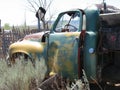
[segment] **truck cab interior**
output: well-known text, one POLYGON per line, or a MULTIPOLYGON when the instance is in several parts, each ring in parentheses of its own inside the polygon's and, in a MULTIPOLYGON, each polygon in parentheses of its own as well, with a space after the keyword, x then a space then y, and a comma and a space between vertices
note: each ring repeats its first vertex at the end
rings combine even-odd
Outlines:
POLYGON ((77 32, 79 30, 80 20, 80 13, 76 11, 71 11, 63 13, 60 15, 60 17, 59 22, 57 24, 55 30, 55 32, 77 32))

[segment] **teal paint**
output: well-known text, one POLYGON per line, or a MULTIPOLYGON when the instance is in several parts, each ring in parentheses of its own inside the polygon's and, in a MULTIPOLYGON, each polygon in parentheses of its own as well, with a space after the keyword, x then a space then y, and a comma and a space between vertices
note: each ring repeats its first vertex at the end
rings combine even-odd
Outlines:
POLYGON ((95 79, 96 79, 96 75, 97 77, 96 73, 97 67, 96 69, 97 65, 96 67, 97 63, 97 54, 96 50, 97 44, 97 39, 98 35, 97 34, 99 27, 99 12, 96 7, 91 7, 85 10, 86 18, 86 33, 84 47, 84 68, 86 73, 89 80, 91 80, 91 77, 95 79), (94 53, 91 53, 92 52, 94 53))
POLYGON ((93 32, 87 32, 85 37, 84 50, 84 67, 86 74, 87 75, 89 80, 91 79, 91 77, 96 79, 96 67, 97 61, 96 48, 96 44, 97 34, 93 32), (93 49, 93 53, 90 52, 91 47, 93 49))
MULTIPOLYGON (((71 79, 77 79, 78 77, 78 43, 76 37, 78 37, 80 34, 81 29, 82 31, 82 12, 78 9, 79 10, 74 10, 72 11, 76 11, 80 13, 80 22, 81 22, 79 26, 79 30, 76 32, 55 32, 55 30, 56 26, 59 21, 61 17, 65 12, 61 13, 58 17, 53 25, 53 26, 47 38, 46 36, 46 46, 44 43, 44 48, 43 52, 39 53, 36 53, 36 55, 39 59, 42 57, 44 57, 48 68, 47 74, 49 74, 52 69, 53 65, 53 61, 54 62, 54 63, 58 69, 58 73, 62 74, 63 76, 71 79), (50 66, 47 64, 51 63, 52 61, 52 65, 50 66), (54 61, 52 60, 54 59, 57 61, 54 61), (77 33, 76 35, 74 34, 77 33)), ((93 7, 85 10, 86 20, 86 31, 84 47, 84 61, 83 59, 84 68, 89 80, 90 80, 90 76, 91 77, 96 79, 96 72, 97 56, 96 51, 97 37, 97 33, 99 26, 99 13, 97 9, 93 7)), ((35 58, 33 55, 32 57, 32 53, 30 53, 31 57, 35 58)), ((40 42, 41 39, 41 37, 39 41, 36 42, 40 42)), ((80 41, 79 39, 78 41, 80 41)))
POLYGON ((86 30, 89 31, 97 32, 99 28, 99 12, 97 8, 93 6, 94 7, 89 7, 89 8, 85 10, 86 18, 86 30))
MULTIPOLYGON (((73 79, 78 78, 78 55, 77 51, 78 53, 78 43, 76 39, 76 36, 80 35, 79 34, 79 32, 76 33, 78 33, 77 35, 71 34, 70 35, 70 36, 65 35, 70 33, 69 32, 67 33, 61 33, 51 34, 49 38, 50 42, 49 40, 49 50, 52 50, 51 49, 53 46, 55 52, 55 50, 58 50, 57 60, 56 64, 59 64, 57 65, 61 68, 59 68, 59 72, 57 72, 63 75, 63 77, 65 77, 73 79)), ((49 52, 48 59, 49 57, 49 59, 55 56, 55 53, 51 51, 50 51, 49 52)))

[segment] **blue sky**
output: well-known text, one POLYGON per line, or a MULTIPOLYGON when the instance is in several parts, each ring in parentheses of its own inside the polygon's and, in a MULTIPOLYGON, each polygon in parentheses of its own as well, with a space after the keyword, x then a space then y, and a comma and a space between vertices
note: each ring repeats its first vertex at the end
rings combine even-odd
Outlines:
MULTIPOLYGON (((26 16, 27 25, 36 24, 37 24, 37 20, 34 13, 29 11, 27 7, 26 9, 27 4, 26 1, 28 0, 0 0, 0 18, 2 22, 2 27, 5 23, 9 23, 12 27, 12 25, 20 25, 24 24, 25 18, 26 16)), ((54 13, 55 14, 65 10, 68 10, 74 8, 83 8, 87 6, 91 5, 95 3, 100 3, 103 1, 101 0, 53 0, 53 2, 51 6, 51 13, 54 13)), ((119 8, 120 8, 120 0, 105 0, 107 3, 108 4, 115 6, 119 8)), ((46 19, 48 16, 50 16, 46 14, 46 19)))

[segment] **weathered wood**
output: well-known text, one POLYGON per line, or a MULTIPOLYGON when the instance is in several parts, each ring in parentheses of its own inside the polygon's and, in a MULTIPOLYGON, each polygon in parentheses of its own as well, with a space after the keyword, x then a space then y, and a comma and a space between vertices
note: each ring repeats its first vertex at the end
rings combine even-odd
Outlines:
POLYGON ((12 28, 14 29, 10 30, 5 30, 3 29, 0 33, 0 58, 8 56, 7 55, 9 45, 24 37, 26 35, 37 32, 37 30, 32 30, 28 29, 19 31, 21 30, 19 29, 12 28))

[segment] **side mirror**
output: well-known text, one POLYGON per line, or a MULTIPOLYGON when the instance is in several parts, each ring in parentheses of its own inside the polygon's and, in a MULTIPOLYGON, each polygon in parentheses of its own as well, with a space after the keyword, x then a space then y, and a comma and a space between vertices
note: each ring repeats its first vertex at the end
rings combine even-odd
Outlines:
POLYGON ((39 19, 43 21, 44 19, 44 18, 46 11, 44 8, 40 7, 39 7, 38 11, 36 13, 36 17, 39 19))

